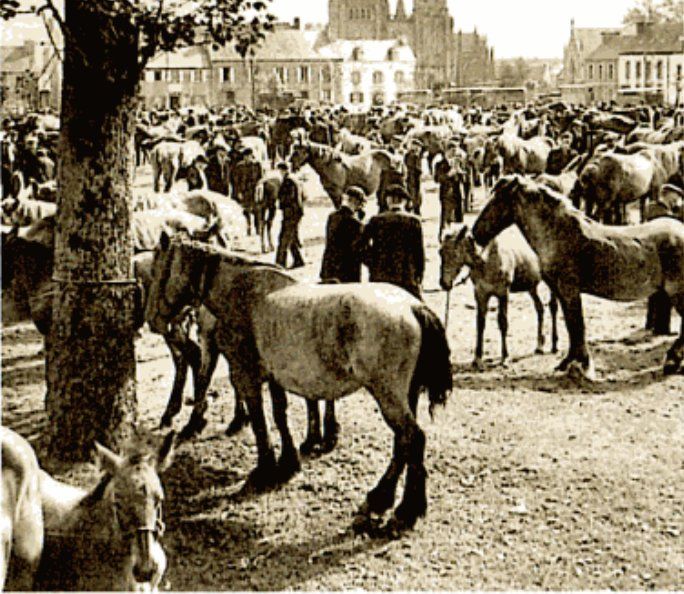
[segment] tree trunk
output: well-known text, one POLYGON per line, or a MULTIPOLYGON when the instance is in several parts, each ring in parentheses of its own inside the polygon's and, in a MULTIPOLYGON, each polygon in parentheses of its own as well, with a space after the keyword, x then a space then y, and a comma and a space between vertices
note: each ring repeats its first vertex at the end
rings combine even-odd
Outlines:
POLYGON ((72 461, 88 459, 95 439, 115 449, 131 435, 136 421, 137 405, 135 386, 135 286, 133 279, 130 221, 131 190, 134 171, 133 143, 139 74, 137 44, 137 35, 125 17, 106 14, 107 0, 69 0, 65 5, 65 40, 57 214, 54 272, 56 288, 51 331, 47 344, 47 389, 46 405, 51 431, 51 453, 59 459, 72 461))

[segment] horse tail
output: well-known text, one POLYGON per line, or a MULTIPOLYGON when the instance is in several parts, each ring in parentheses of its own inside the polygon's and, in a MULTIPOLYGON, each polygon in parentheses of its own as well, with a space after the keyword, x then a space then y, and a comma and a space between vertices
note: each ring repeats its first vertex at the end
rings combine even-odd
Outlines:
POLYGON ((412 389, 427 389, 430 401, 429 408, 431 417, 435 406, 444 405, 453 387, 453 383, 449 347, 444 326, 434 312, 426 305, 421 303, 412 306, 412 311, 421 328, 421 345, 411 383, 412 389))

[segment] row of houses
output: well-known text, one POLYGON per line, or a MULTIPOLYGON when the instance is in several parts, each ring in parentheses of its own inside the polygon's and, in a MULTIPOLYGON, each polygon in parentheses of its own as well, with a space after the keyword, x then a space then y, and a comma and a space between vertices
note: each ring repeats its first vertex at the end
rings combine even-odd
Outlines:
POLYGON ((318 44, 320 31, 314 29, 304 30, 297 19, 292 24, 280 23, 250 57, 243 58, 230 47, 215 49, 208 44, 156 56, 147 66, 142 84, 142 97, 147 108, 173 108, 194 105, 273 105, 277 101, 344 104, 351 108, 366 108, 373 104, 393 102, 399 92, 413 88, 416 59, 411 49, 403 40, 340 40, 326 44, 318 44))
POLYGON ((580 103, 616 101, 620 103, 638 103, 645 102, 678 105, 684 103, 684 24, 657 24, 645 22, 636 23, 620 29, 576 28, 572 22, 569 42, 564 51, 564 67, 558 82, 563 100, 580 103))

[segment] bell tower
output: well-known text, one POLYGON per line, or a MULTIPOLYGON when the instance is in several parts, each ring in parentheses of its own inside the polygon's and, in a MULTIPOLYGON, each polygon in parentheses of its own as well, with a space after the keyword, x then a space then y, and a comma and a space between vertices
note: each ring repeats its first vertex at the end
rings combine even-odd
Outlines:
POLYGON ((331 42, 340 39, 385 39, 388 35, 388 27, 390 19, 389 4, 388 0, 329 0, 329 16, 328 35, 331 42))

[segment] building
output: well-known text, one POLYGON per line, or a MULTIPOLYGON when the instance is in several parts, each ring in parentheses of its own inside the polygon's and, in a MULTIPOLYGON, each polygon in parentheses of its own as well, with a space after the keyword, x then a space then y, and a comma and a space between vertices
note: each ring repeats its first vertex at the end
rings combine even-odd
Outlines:
POLYGON ((620 51, 630 43, 630 36, 617 32, 603 32, 601 45, 588 55, 586 59, 586 99, 589 103, 597 101, 606 102, 614 101, 618 93, 618 60, 620 51))
POLYGON ((173 108, 193 105, 214 106, 241 104, 259 107, 269 105, 274 106, 274 102, 302 100, 314 103, 338 101, 340 95, 338 69, 341 59, 322 55, 314 49, 297 18, 293 24, 279 23, 248 59, 244 59, 230 46, 214 49, 210 43, 156 56, 146 67, 141 90, 146 108, 173 108))
POLYGON ((684 24, 668 24, 638 23, 636 32, 620 50, 617 64, 618 98, 623 102, 641 103, 643 101, 681 106, 684 102, 684 24))
POLYGON ((486 38, 477 34, 454 33, 454 21, 449 12, 446 0, 414 0, 413 12, 408 16, 403 0, 398 0, 394 14, 390 14, 389 0, 329 0, 329 22, 327 30, 327 43, 333 43, 339 40, 376 40, 405 39, 416 57, 415 88, 435 88, 455 83, 470 84, 490 81, 494 78, 493 61, 493 52, 488 46, 486 38))
POLYGON ((604 34, 619 34, 620 30, 613 28, 576 28, 574 18, 571 22, 570 40, 564 49, 563 62, 563 69, 558 79, 559 89, 563 100, 575 103, 586 103, 590 100, 587 94, 588 71, 587 58, 603 44, 604 34))
POLYGON ((353 109, 366 109, 375 104, 391 103, 397 99, 399 93, 413 89, 416 64, 416 59, 412 50, 404 40, 339 40, 318 49, 322 55, 339 61, 340 98, 338 102, 353 109))
POLYGON ((33 111, 50 109, 58 113, 61 101, 61 58, 49 43, 26 40, 23 45, 0 47, 0 108, 4 112, 15 114, 22 114, 33 111))

